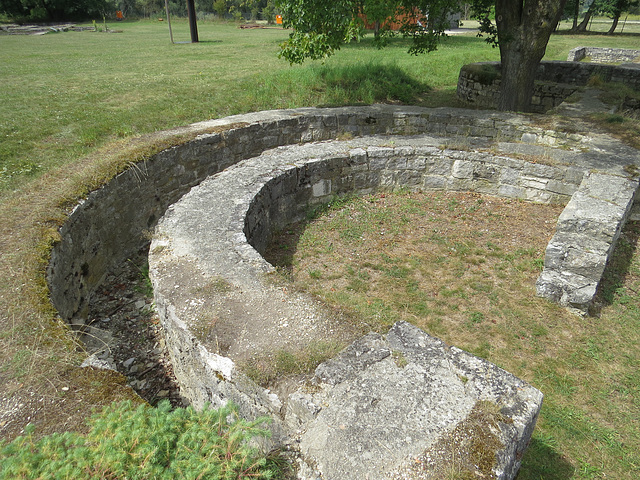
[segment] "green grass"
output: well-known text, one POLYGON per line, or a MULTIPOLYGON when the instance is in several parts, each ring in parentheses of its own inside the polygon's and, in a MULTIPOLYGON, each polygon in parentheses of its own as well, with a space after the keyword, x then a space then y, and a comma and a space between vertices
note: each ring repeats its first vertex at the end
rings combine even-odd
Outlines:
MULTIPOLYGON (((637 350, 640 334, 640 257, 637 253, 640 223, 628 223, 603 285, 601 296, 604 306, 599 317, 580 318, 535 295, 535 281, 541 269, 544 249, 561 207, 544 206, 468 194, 382 194, 355 199, 328 209, 309 225, 299 227, 300 237, 295 254, 290 258, 290 277, 299 288, 304 288, 380 332, 398 320, 407 320, 443 340, 489 360, 537 386, 546 396, 530 450, 526 453, 518 479, 584 479, 599 478, 636 479, 640 473, 640 357, 637 350), (333 245, 331 250, 315 248, 316 238, 333 245)), ((276 241, 294 241, 285 237, 276 241)))
MULTIPOLYGON (((498 51, 472 35, 449 37, 437 52, 424 56, 407 56, 408 41, 396 38, 385 50, 376 50, 369 38, 359 43, 347 45, 326 63, 310 62, 302 66, 291 66, 277 57, 278 45, 288 34, 280 28, 241 30, 234 24, 200 22, 199 29, 201 43, 170 45, 167 26, 161 22, 141 21, 117 24, 123 33, 73 32, 40 36, 0 36, 0 85, 0 188, 6 192, 53 168, 71 163, 109 141, 205 119, 265 109, 315 105, 335 105, 391 101, 429 105, 455 103, 454 94, 459 68, 466 63, 498 59, 498 51)), ((640 40, 635 36, 612 37, 588 35, 578 37, 559 35, 552 37, 546 59, 564 59, 571 48, 581 45, 599 46, 638 47, 640 40)), ((175 20, 174 28, 177 41, 189 38, 186 21, 175 20)))
MULTIPOLYGON (((0 36, 0 82, 4 87, 0 93, 0 188, 7 191, 52 168, 71 163, 109 141, 206 119, 265 109, 393 101, 409 103, 428 97, 429 90, 446 88, 451 93, 459 66, 476 58, 495 59, 497 53, 473 38, 451 39, 443 50, 432 57, 411 57, 405 54, 406 42, 398 41, 382 53, 372 47, 370 41, 348 46, 324 64, 312 63, 292 67, 277 57, 278 45, 288 34, 280 28, 241 30, 234 24, 200 22, 199 28, 201 43, 170 45, 166 25, 157 22, 144 21, 118 24, 123 33, 73 32, 40 36, 0 36), (446 59, 446 69, 440 64, 446 59)), ((187 36, 186 21, 174 21, 176 37, 187 36)))

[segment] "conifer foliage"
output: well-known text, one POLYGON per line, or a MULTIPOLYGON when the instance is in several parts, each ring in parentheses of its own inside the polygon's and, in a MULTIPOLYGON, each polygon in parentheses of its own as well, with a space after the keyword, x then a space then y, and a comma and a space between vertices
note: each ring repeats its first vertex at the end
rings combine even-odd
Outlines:
POLYGON ((224 480, 274 478, 275 472, 271 469, 265 456, 260 454, 250 441, 258 437, 267 437, 270 432, 262 426, 270 420, 266 417, 249 422, 238 417, 236 407, 230 404, 219 409, 206 408, 199 412, 191 407, 172 410, 169 402, 163 401, 156 408, 145 404, 133 409, 130 402, 115 404, 91 418, 89 434, 83 435, 69 432, 47 436, 35 441, 32 425, 27 428, 26 434, 7 444, 0 444, 0 479, 67 479, 71 480, 92 479, 128 479, 132 480, 199 479, 224 480))

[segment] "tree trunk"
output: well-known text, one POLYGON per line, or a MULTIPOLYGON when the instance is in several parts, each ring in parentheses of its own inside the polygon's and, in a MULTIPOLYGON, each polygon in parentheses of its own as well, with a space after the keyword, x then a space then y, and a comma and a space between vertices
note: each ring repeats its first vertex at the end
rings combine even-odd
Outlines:
POLYGON ((612 35, 617 27, 617 26, 619 22, 620 14, 618 14, 613 18, 613 22, 608 32, 607 33, 608 35, 612 35))
POLYGON ((584 18, 583 19, 577 27, 575 31, 578 32, 586 32, 589 22, 594 12, 596 4, 596 0, 592 2, 587 11, 584 18))
POLYGON ((581 1, 582 0, 575 0, 573 16, 573 21, 571 31, 576 31, 578 24, 578 19, 580 11, 581 1))
POLYGON ((530 111, 537 69, 546 50, 547 43, 559 20, 566 0, 496 0, 496 24, 501 57, 501 85, 498 106, 498 110, 521 111, 530 111))
POLYGON ((194 0, 187 0, 187 6, 188 20, 190 29, 191 43, 198 43, 199 41, 197 26, 197 21, 196 16, 195 5, 194 0))

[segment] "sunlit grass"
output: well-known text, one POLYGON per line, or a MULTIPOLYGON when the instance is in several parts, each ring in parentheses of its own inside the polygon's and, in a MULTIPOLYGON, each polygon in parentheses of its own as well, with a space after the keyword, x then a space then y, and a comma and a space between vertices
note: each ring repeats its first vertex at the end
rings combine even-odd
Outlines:
MULTIPOLYGON (((495 58, 495 52, 475 38, 451 39, 436 56, 412 57, 405 54, 407 43, 399 40, 383 51, 376 50, 369 41, 347 46, 326 63, 310 62, 301 66, 292 66, 277 57, 279 44, 288 34, 280 28, 241 30, 234 24, 202 22, 199 26, 201 43, 171 45, 165 25, 144 21, 118 24, 123 33, 72 32, 39 36, 0 36, 0 85, 0 189, 11 189, 55 167, 71 163, 109 141, 207 119, 265 109, 381 102, 415 103, 428 98, 431 91, 455 85, 458 67, 473 57, 473 50, 481 58, 495 58)), ((175 21, 176 37, 186 34, 187 24, 183 21, 175 21)))
POLYGON ((353 199, 325 210, 313 223, 293 226, 275 241, 270 251, 272 262, 282 261, 293 283, 352 315, 382 333, 395 322, 403 319, 452 344, 489 360, 537 386, 546 396, 532 445, 525 457, 518 479, 618 478, 633 479, 640 473, 640 426, 636 420, 640 414, 640 357, 636 348, 640 337, 640 266, 636 251, 640 226, 637 222, 628 225, 602 291, 603 308, 601 318, 581 318, 535 295, 535 281, 541 270, 544 250, 562 206, 545 206, 469 194, 428 193, 424 194, 382 194, 353 199))
MULTIPOLYGON (((316 105, 338 105, 383 102, 415 103, 428 106, 456 105, 455 90, 460 66, 472 62, 499 59, 498 52, 471 34, 446 38, 438 50, 428 55, 412 56, 407 54, 408 41, 398 38, 382 51, 375 48, 370 37, 361 42, 347 45, 324 63, 309 62, 301 66, 291 66, 277 56, 279 45, 288 35, 280 28, 241 30, 235 24, 199 22, 200 43, 171 45, 166 24, 152 21, 119 23, 122 33, 72 32, 39 36, 4 36, 0 37, 0 132, 0 190, 13 189, 55 167, 68 164, 110 141, 201 120, 257 110, 316 105)), ((629 35, 614 37, 599 35, 572 36, 557 35, 552 37, 545 59, 565 59, 569 49, 582 45, 639 48, 640 37, 629 35)), ((189 38, 187 22, 178 19, 173 22, 176 40, 185 41, 189 38)))

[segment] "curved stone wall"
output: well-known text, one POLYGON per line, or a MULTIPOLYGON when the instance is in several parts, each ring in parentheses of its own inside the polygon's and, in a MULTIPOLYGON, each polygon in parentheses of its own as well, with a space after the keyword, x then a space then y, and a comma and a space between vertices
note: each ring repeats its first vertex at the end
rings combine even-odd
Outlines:
POLYGON ((315 388, 298 387, 294 392, 264 390, 249 381, 237 364, 266 352, 302 351, 314 342, 342 336, 335 315, 307 296, 279 288, 265 276, 275 269, 261 257, 273 230, 304 217, 309 207, 348 193, 358 194, 406 188, 415 190, 438 189, 473 191, 546 201, 567 201, 570 195, 547 189, 552 178, 555 190, 576 191, 581 177, 560 167, 543 166, 494 154, 441 148, 442 137, 420 136, 378 136, 275 148, 208 178, 172 206, 158 224, 150 249, 149 261, 156 305, 165 330, 172 363, 183 393, 197 408, 207 402, 220 405, 233 400, 245 417, 271 416, 274 443, 298 442, 303 464, 317 468, 300 478, 366 478, 374 473, 385 479, 444 436, 448 425, 463 424, 478 403, 492 402, 509 412, 509 426, 500 435, 496 478, 513 478, 540 407, 541 395, 534 388, 485 361, 456 349, 453 358, 446 359, 449 348, 408 324, 397 324, 388 337, 368 336, 355 342, 344 354, 319 366, 315 376, 308 380, 315 388), (346 430, 387 430, 386 441, 397 446, 397 453, 380 462, 379 448, 366 432, 357 439, 340 435, 318 446, 318 439, 334 436, 326 423, 343 422, 346 430), (376 406, 396 413, 396 417, 378 414, 378 427, 363 424, 372 421, 364 395, 377 397, 376 406), (429 409, 429 418, 447 418, 443 423, 429 424, 406 403, 429 409), (409 366, 399 369, 392 365, 390 350, 408 357, 409 366), (415 343, 432 344, 438 355, 423 357, 415 343), (432 369, 442 361, 442 367, 426 377, 408 373, 414 369, 432 369), (365 443, 371 458, 358 458, 356 445, 365 443), (344 417, 356 395, 356 412, 348 421, 344 417), (474 389, 464 389, 461 378, 473 379, 474 389), (364 367, 359 364, 372 350, 376 352, 364 367), (381 393, 391 385, 395 385, 393 395, 381 393), (374 382, 363 392, 355 394, 362 385, 374 382), (410 432, 398 437, 397 428, 410 432), (441 408, 447 415, 435 414, 441 408))
MULTIPOLYGON (((412 376, 392 362, 390 351, 406 354, 411 372, 424 372, 435 364, 449 366, 439 371, 458 395, 462 423, 486 400, 509 410, 514 427, 505 428, 501 438, 509 453, 501 452, 500 478, 513 478, 542 401, 539 392, 505 372, 466 353, 443 346, 406 325, 398 325, 384 338, 369 338, 356 345, 354 355, 347 353, 316 371, 316 391, 272 392, 259 387, 237 370, 235 361, 259 347, 278 348, 279 328, 294 322, 296 334, 281 342, 309 343, 340 327, 330 314, 301 294, 284 291, 264 279, 273 268, 259 255, 273 230, 302 215, 307 206, 344 193, 398 188, 470 190, 537 201, 569 201, 559 225, 557 241, 550 244, 538 291, 580 310, 593 298, 572 294, 578 290, 594 292, 600 279, 589 276, 595 264, 604 267, 636 195, 638 180, 626 178, 626 166, 638 163, 636 151, 597 137, 544 131, 522 116, 463 110, 384 106, 329 109, 302 109, 249 114, 193 125, 195 130, 219 129, 164 152, 126 171, 78 205, 61 230, 61 241, 54 247, 48 273, 52 301, 64 319, 81 326, 86 320, 87 303, 109 269, 146 243, 161 216, 151 247, 150 261, 156 301, 176 373, 184 393, 197 406, 234 400, 246 417, 273 415, 273 442, 296 440, 310 456, 306 466, 316 465, 340 479, 333 459, 322 459, 316 439, 294 433, 308 428, 334 446, 343 445, 324 431, 336 413, 321 406, 340 396, 337 391, 352 391, 351 378, 368 385, 367 372, 382 371, 398 376, 397 385, 412 376), (248 335, 260 315, 273 335, 248 335), (598 249, 580 245, 587 238, 595 237, 598 249), (580 264, 579 247, 592 256, 580 264), (361 352, 378 352, 363 364, 361 352), (423 354, 428 345, 432 347, 433 358, 423 354), (342 137, 341 142, 317 143, 342 137)), ((318 478, 317 471, 310 471, 307 478, 318 478)), ((345 452, 353 446, 346 439, 345 452)), ((357 394, 370 397, 371 390, 357 394)))
MULTIPOLYGON (((275 287, 265 276, 274 270, 261 256, 273 231, 303 217, 309 207, 347 193, 367 193, 405 188, 416 190, 437 189, 473 191, 540 201, 569 201, 569 205, 589 196, 579 219, 571 207, 563 216, 577 222, 593 237, 602 229, 599 221, 606 218, 608 234, 618 231, 634 196, 637 183, 619 176, 599 176, 576 167, 544 165, 481 151, 489 145, 481 140, 463 150, 444 149, 442 136, 416 135, 408 136, 374 136, 280 147, 243 161, 203 181, 169 209, 159 223, 150 250, 150 266, 156 303, 165 328, 173 365, 183 393, 198 407, 209 401, 219 405, 232 399, 249 418, 270 414, 275 420, 272 426, 275 442, 296 442, 304 464, 317 467, 300 478, 350 478, 354 471, 365 477, 372 472, 403 468, 405 458, 387 459, 384 467, 376 463, 377 455, 350 465, 350 458, 357 457, 355 443, 367 442, 366 435, 357 440, 333 435, 327 423, 345 422, 346 429, 366 428, 359 422, 371 422, 366 412, 344 420, 348 410, 369 412, 363 397, 386 397, 371 385, 413 385, 401 393, 402 401, 385 399, 385 407, 404 420, 395 427, 387 414, 379 429, 392 429, 420 421, 405 411, 406 403, 429 404, 433 409, 446 408, 454 424, 463 424, 471 413, 425 399, 425 391, 457 399, 453 403, 471 407, 479 402, 494 402, 514 414, 508 420, 518 427, 501 438, 510 451, 496 454, 507 463, 494 467, 498 478, 512 478, 538 412, 540 396, 535 390, 490 364, 457 350, 464 360, 458 370, 446 368, 431 375, 427 382, 383 365, 391 350, 409 355, 406 343, 396 343, 396 335, 423 339, 424 345, 436 341, 407 325, 397 324, 387 338, 367 337, 357 341, 338 358, 320 365, 311 381, 314 386, 311 394, 304 386, 292 392, 274 392, 260 388, 248 380, 236 365, 256 353, 304 347, 314 341, 336 334, 332 316, 307 297, 275 287), (459 377, 474 378, 475 391, 457 391, 459 377), (479 376, 468 368, 468 362, 480 362, 478 369, 493 374, 479 376), (594 217, 603 208, 597 201, 616 204, 594 217), (364 368, 359 366, 365 355, 373 355, 364 368), (290 341, 282 337, 283 319, 290 341), (332 438, 319 446, 317 438, 332 438), (611 192, 596 185, 612 185, 611 192), (365 383, 367 392, 355 393, 365 383), (310 334, 310 317, 316 334, 310 334), (353 407, 353 396, 360 398, 353 407)), ((595 265, 604 267, 611 243, 599 238, 608 251, 592 250, 596 242, 584 243, 593 256, 582 269, 583 281, 595 265)), ((407 458, 429 449, 431 444, 412 441, 411 446, 390 432, 387 437, 407 458)), ((422 425, 421 432, 431 429, 430 438, 441 438, 446 428, 422 425)), ((431 357, 426 364, 410 364, 419 369, 439 361, 431 357)), ((365 451, 376 452, 376 445, 368 445, 365 451)))
POLYGON ((258 155, 267 149, 284 145, 331 139, 343 135, 358 136, 376 134, 386 135, 431 133, 490 139, 498 137, 508 140, 524 140, 548 144, 581 142, 580 136, 557 133, 530 126, 528 121, 517 116, 451 109, 426 109, 414 107, 373 106, 327 109, 308 108, 255 113, 224 118, 192 125, 192 131, 222 130, 217 133, 205 133, 192 141, 159 153, 146 163, 139 163, 116 177, 101 189, 93 192, 76 207, 60 230, 61 241, 54 246, 47 272, 52 301, 62 318, 74 324, 85 324, 89 299, 111 266, 123 261, 148 242, 149 233, 166 208, 204 179, 244 159, 258 155))

